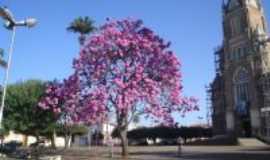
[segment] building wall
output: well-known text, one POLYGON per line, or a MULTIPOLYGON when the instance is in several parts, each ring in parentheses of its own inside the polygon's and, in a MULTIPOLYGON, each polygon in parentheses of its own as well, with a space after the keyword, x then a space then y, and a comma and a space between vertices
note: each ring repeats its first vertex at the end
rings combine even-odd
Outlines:
POLYGON ((222 127, 218 126, 225 121, 226 123, 226 129, 224 129, 224 133, 233 131, 240 136, 243 135, 243 131, 246 131, 250 124, 251 131, 253 136, 260 134, 260 132, 264 127, 261 120, 262 115, 261 110, 264 106, 264 95, 260 87, 260 77, 270 72, 270 44, 264 41, 264 38, 267 37, 267 27, 264 14, 259 0, 230 0, 223 5, 223 20, 224 38, 222 46, 224 50, 218 54, 224 58, 222 63, 219 62, 219 68, 222 68, 219 75, 219 83, 224 83, 223 87, 218 87, 217 80, 217 76, 212 84, 212 95, 220 95, 213 99, 212 100, 214 111, 213 119, 214 129, 218 133, 222 133, 222 127), (248 98, 247 102, 244 106, 248 109, 247 114, 243 115, 239 114, 239 98, 238 91, 244 93, 243 88, 240 87, 240 91, 235 87, 240 84, 233 78, 238 74, 238 70, 245 70, 248 74, 247 86, 248 98), (225 103, 219 103, 224 99, 225 103))
MULTIPOLYGON (((75 136, 73 146, 90 146, 91 144, 96 145, 109 145, 110 143, 119 144, 120 142, 120 140, 116 139, 112 139, 112 137, 111 137, 113 130, 114 132, 115 125, 114 125, 110 123, 101 123, 103 124, 89 126, 89 130, 87 134, 80 136, 75 136), (97 132, 101 133, 104 136, 102 140, 103 141, 98 142, 94 142, 93 138, 92 140, 92 135, 96 132, 97 132)), ((137 124, 133 123, 131 123, 128 128, 128 130, 131 130, 137 128, 137 124)))
MULTIPOLYGON (((10 131, 8 135, 4 137, 4 143, 8 143, 14 141, 23 143, 26 137, 24 136, 26 135, 19 134, 12 131, 10 131)), ((56 137, 55 143, 57 147, 64 147, 65 144, 64 139, 65 138, 60 137, 56 137)), ((36 138, 32 136, 28 136, 27 139, 27 146, 31 146, 30 145, 36 142, 36 138)), ((45 144, 46 146, 50 146, 51 142, 50 141, 46 141, 45 144)))

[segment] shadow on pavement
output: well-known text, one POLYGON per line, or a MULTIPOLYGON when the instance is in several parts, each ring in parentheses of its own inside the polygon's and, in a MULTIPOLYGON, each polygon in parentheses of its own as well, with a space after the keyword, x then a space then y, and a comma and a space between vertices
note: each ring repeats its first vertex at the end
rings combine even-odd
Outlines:
POLYGON ((200 154, 193 154, 185 155, 185 154, 180 157, 186 160, 268 160, 270 156, 270 152, 269 154, 263 153, 265 154, 260 154, 238 153, 204 153, 200 154))
MULTIPOLYGON (((270 156, 270 150, 267 154, 267 152, 261 153, 249 153, 249 151, 245 150, 245 152, 238 152, 218 153, 200 153, 196 152, 192 153, 185 153, 185 152, 180 156, 175 152, 164 152, 160 153, 140 152, 132 153, 129 155, 133 156, 140 157, 149 157, 147 156, 155 157, 159 157, 163 159, 168 159, 168 160, 172 159, 187 160, 268 160, 270 156)), ((263 150, 258 150, 261 151, 263 150)))

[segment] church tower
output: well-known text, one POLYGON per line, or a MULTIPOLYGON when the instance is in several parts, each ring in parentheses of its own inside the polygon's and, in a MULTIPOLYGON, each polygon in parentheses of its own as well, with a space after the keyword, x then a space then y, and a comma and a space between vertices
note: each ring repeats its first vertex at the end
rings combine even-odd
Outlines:
MULTIPOLYGON (((224 121, 226 124, 225 131, 236 133, 237 136, 242 136, 247 137, 259 134, 261 127, 260 109, 264 106, 261 90, 259 88, 260 82, 259 80, 262 75, 270 72, 270 49, 268 41, 268 34, 266 20, 260 0, 224 0, 222 8, 223 10, 223 27, 224 37, 222 46, 218 53, 221 61, 218 65, 221 70, 218 73, 219 80, 223 87, 219 87, 219 91, 213 91, 214 96, 218 92, 222 93, 218 100, 224 100, 223 106, 219 106, 215 105, 217 100, 212 99, 213 103, 214 111, 218 112, 221 108, 225 111, 218 113, 223 113, 224 121)), ((219 126, 223 124, 215 124, 219 126)))

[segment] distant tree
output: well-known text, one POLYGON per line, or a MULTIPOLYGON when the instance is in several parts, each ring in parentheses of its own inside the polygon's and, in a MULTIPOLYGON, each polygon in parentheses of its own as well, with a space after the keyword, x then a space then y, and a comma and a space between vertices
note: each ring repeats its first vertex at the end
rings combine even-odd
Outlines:
POLYGON ((119 138, 120 137, 119 132, 117 128, 114 128, 111 134, 111 137, 114 138, 119 138))
MULTIPOLYGON (((73 138, 73 136, 80 135, 84 135, 88 133, 88 127, 87 127, 83 125, 73 124, 75 125, 71 125, 69 128, 68 132, 71 132, 69 133, 73 138)), ((57 131, 57 135, 61 136, 65 136, 67 131, 66 130, 65 126, 64 126, 60 124, 58 124, 57 126, 56 133, 57 131)))
POLYGON ((65 148, 69 148, 71 144, 72 134, 72 130, 73 126, 77 124, 81 124, 81 122, 77 123, 77 119, 81 115, 77 114, 76 106, 80 106, 80 98, 78 94, 79 90, 78 80, 76 76, 73 75, 66 79, 62 82, 54 81, 47 84, 45 94, 42 98, 39 103, 39 107, 43 110, 51 112, 53 112, 55 121, 62 127, 61 130, 63 131, 65 138, 65 148))
POLYGON ((4 127, 3 126, 0 130, 0 144, 1 148, 3 146, 5 135, 6 137, 9 133, 9 130, 4 127))
POLYGON ((140 120, 140 116, 139 115, 135 115, 133 119, 133 124, 139 124, 140 120))
MULTIPOLYGON (((176 139, 180 137, 182 137, 184 141, 185 144, 187 140, 187 139, 194 138, 208 137, 212 137, 212 128, 194 127, 182 127, 180 128, 176 127, 159 126, 155 127, 144 127, 135 129, 128 132, 128 138, 131 139, 150 139, 154 141, 155 144, 157 138, 164 139, 176 139)), ((113 134, 115 137, 119 137, 119 133, 118 133, 114 131, 113 134)))
POLYGON ((87 35, 95 31, 96 29, 96 27, 94 25, 94 21, 90 18, 87 16, 85 17, 80 17, 76 18, 73 22, 72 21, 68 28, 66 29, 71 32, 78 33, 80 34, 79 41, 80 45, 83 45, 85 41, 87 35))
MULTIPOLYGON (((40 99, 44 93, 45 85, 42 81, 36 80, 28 80, 28 81, 16 83, 16 84, 9 85, 7 89, 6 106, 4 110, 4 126, 8 129, 23 134, 27 136, 32 135, 39 139, 39 136, 43 134, 47 131, 49 127, 55 124, 55 121, 53 120, 53 116, 52 112, 45 111, 37 107, 38 103, 40 99)), ((25 145, 27 142, 27 137, 25 140, 25 145)))

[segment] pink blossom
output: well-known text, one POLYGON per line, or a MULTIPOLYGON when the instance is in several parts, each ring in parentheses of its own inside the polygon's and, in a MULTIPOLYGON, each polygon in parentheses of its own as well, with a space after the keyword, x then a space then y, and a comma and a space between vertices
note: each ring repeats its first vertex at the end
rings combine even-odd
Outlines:
POLYGON ((93 121, 94 113, 98 111, 108 112, 113 110, 120 114, 128 114, 133 111, 134 107, 139 106, 141 101, 146 105, 145 114, 167 122, 172 124, 172 115, 173 111, 182 113, 191 110, 197 110, 197 101, 192 98, 186 98, 182 96, 182 86, 181 81, 182 75, 180 71, 181 64, 177 58, 174 52, 169 50, 170 43, 167 43, 151 30, 143 26, 142 21, 126 19, 122 21, 108 21, 95 36, 90 37, 85 46, 82 50, 84 51, 75 61, 79 63, 74 65, 76 72, 83 72, 88 74, 78 74, 79 79, 83 80, 82 88, 93 88, 89 94, 87 99, 83 100, 85 105, 83 105, 82 110, 83 117, 92 119, 88 121, 93 121), (104 97, 100 98, 94 98, 96 94, 104 97), (107 109, 112 107, 114 109, 107 109))
POLYGON ((72 120, 72 123, 88 123, 86 124, 100 123, 108 118, 108 114, 112 112, 116 115, 119 125, 123 125, 124 119, 129 117, 129 115, 140 110, 140 114, 142 113, 158 122, 170 125, 173 123, 172 113, 177 112, 181 115, 191 111, 198 110, 197 99, 193 97, 187 98, 182 95, 183 89, 182 83, 181 64, 174 52, 169 49, 170 43, 166 42, 151 30, 143 26, 142 21, 126 19, 121 21, 108 21, 104 26, 100 27, 99 31, 88 39, 80 52, 79 57, 73 61, 73 66, 75 73, 61 83, 53 83, 48 85, 45 96, 39 104, 42 109, 53 111, 58 118, 65 116, 72 120))

